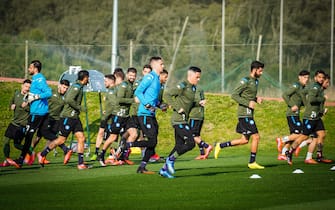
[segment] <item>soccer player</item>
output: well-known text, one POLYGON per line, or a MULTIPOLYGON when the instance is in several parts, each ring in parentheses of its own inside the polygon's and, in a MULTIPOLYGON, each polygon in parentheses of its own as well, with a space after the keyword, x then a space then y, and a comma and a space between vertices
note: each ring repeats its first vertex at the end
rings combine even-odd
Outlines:
MULTIPOLYGON (((322 142, 325 137, 325 130, 324 125, 320 116, 322 105, 326 99, 323 93, 322 85, 325 80, 325 72, 322 70, 316 70, 314 77, 314 83, 307 87, 307 95, 305 109, 303 117, 303 129, 302 133, 292 144, 289 150, 286 154, 287 161, 289 165, 292 165, 292 158, 294 152, 301 142, 308 139, 309 135, 316 133, 318 142, 322 142)), ((316 160, 312 161, 312 153, 305 158, 308 160, 309 164, 316 163, 316 160)))
POLYGON ((259 81, 258 78, 260 78, 263 72, 264 64, 258 61, 253 61, 251 64, 250 73, 249 77, 245 77, 241 79, 240 84, 234 90, 231 96, 238 104, 238 123, 236 128, 236 132, 242 134, 241 138, 221 143, 216 143, 215 147, 214 156, 217 160, 220 151, 222 148, 247 144, 251 136, 251 140, 252 138, 250 159, 248 165, 249 169, 264 169, 264 166, 259 165, 256 161, 256 156, 259 142, 260 138, 256 124, 254 120, 254 112, 257 103, 260 104, 263 100, 257 96, 258 85, 259 81))
POLYGON ((179 84, 175 87, 165 91, 164 97, 169 105, 173 108, 173 113, 171 119, 172 125, 174 129, 175 135, 175 145, 169 154, 163 167, 160 169, 159 174, 164 177, 169 178, 174 178, 173 174, 175 173, 174 164, 176 159, 180 156, 194 148, 195 144, 193 135, 188 123, 188 119, 190 111, 194 106, 194 104, 200 101, 196 102, 195 93, 196 95, 196 86, 201 76, 201 69, 194 66, 190 66, 187 72, 187 79, 179 84))
POLYGON ((135 99, 139 104, 137 115, 140 128, 145 136, 147 137, 148 141, 142 141, 128 142, 126 146, 128 148, 135 146, 136 147, 146 147, 145 154, 142 159, 141 163, 137 170, 137 173, 150 174, 154 174, 154 172, 147 170, 146 166, 151 156, 154 155, 154 151, 157 144, 158 129, 158 125, 155 114, 156 108, 158 105, 159 94, 161 86, 159 76, 162 71, 164 67, 164 63, 162 57, 151 57, 149 63, 152 68, 151 72, 143 77, 142 81, 136 89, 134 93, 136 97, 135 99))
MULTIPOLYGON (((83 91, 83 87, 88 84, 89 80, 89 72, 86 70, 82 70, 78 72, 78 78, 76 83, 72 84, 64 98, 65 104, 63 109, 60 115, 60 121, 59 134, 57 139, 51 142, 49 146, 40 153, 38 155, 39 164, 43 167, 45 158, 48 153, 57 146, 62 144, 66 141, 71 131, 77 139, 78 149, 77 151, 78 155, 78 162, 77 169, 81 170, 90 168, 90 166, 84 164, 84 151, 85 137, 82 124, 79 116, 82 111, 87 112, 86 107, 81 106, 81 104, 84 92, 83 91)), ((64 159, 64 164, 67 164, 70 159, 73 150, 69 150, 64 159)))
POLYGON ((286 116, 289 128, 290 133, 291 134, 282 138, 276 138, 277 143, 277 147, 279 154, 277 160, 286 160, 286 152, 289 148, 291 142, 299 136, 302 131, 302 124, 300 118, 300 109, 304 102, 305 95, 304 90, 305 92, 305 87, 309 80, 310 73, 306 70, 299 71, 298 81, 293 83, 282 95, 283 98, 287 105, 286 116), (283 143, 286 145, 282 148, 283 143))
MULTIPOLYGON (((56 92, 55 90, 52 95, 48 100, 48 109, 49 109, 47 118, 44 122, 41 129, 46 129, 53 133, 55 136, 58 135, 60 120, 60 114, 63 108, 65 103, 64 100, 64 96, 70 85, 70 81, 64 79, 59 82, 56 92)), ((33 141, 30 149, 33 155, 35 155, 33 151, 36 146, 39 142, 41 138, 41 136, 37 136, 33 141)), ((68 151, 69 153, 69 149, 64 143, 58 146, 63 150, 65 156, 68 151)), ((44 164, 48 164, 51 162, 46 159, 45 160, 44 164)), ((47 140, 46 147, 50 144, 51 140, 47 140)))
POLYGON ((200 135, 204 120, 204 107, 206 103, 205 97, 204 95, 204 91, 197 88, 196 95, 196 99, 197 103, 195 103, 195 105, 191 110, 189 116, 189 123, 194 137, 194 141, 196 142, 198 146, 200 151, 200 155, 195 158, 197 160, 202 160, 207 159, 209 155, 213 148, 213 147, 202 140, 200 135))
POLYGON ((45 120, 47 119, 48 111, 48 98, 52 97, 52 92, 51 88, 47 85, 46 79, 41 72, 42 68, 42 63, 38 60, 33 60, 30 64, 28 70, 29 74, 32 75, 32 81, 27 99, 30 104, 30 113, 27 124, 26 128, 25 140, 23 148, 20 156, 17 162, 21 167, 25 157, 28 152, 31 146, 33 135, 34 137, 35 132, 38 132, 38 135, 43 137, 48 140, 53 140, 57 138, 57 136, 50 132, 46 129, 41 129, 45 120))
POLYGON ((108 97, 113 94, 113 88, 115 85, 115 76, 112 74, 107 74, 109 75, 105 75, 104 82, 104 84, 107 90, 105 97, 105 109, 102 118, 100 122, 100 126, 98 132, 96 140, 95 148, 95 152, 93 156, 92 156, 90 160, 94 162, 97 158, 99 154, 100 147, 103 141, 104 137, 105 130, 107 125, 107 121, 110 117, 112 113, 112 105, 111 107, 112 102, 110 101, 112 98, 113 97, 108 97))
POLYGON ((24 95, 28 94, 31 84, 31 80, 27 79, 23 81, 21 86, 21 90, 16 90, 10 102, 10 108, 14 113, 13 118, 11 122, 8 126, 5 132, 3 150, 5 158, 4 163, 3 161, 2 166, 7 166, 11 165, 17 168, 21 167, 14 161, 10 157, 10 139, 14 139, 14 147, 22 151, 23 145, 22 147, 21 143, 25 135, 25 130, 29 115, 29 103, 24 100, 24 95))

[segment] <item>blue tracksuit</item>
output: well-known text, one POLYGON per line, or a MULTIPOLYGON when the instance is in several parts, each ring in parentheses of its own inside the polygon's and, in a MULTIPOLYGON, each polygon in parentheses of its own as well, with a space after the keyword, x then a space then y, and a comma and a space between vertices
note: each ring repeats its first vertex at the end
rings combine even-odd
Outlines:
POLYGON ((43 116, 47 114, 48 112, 48 98, 52 97, 52 92, 51 88, 47 85, 46 78, 40 73, 39 73, 32 76, 32 81, 31 85, 30 90, 31 93, 39 95, 40 99, 33 101, 30 106, 30 114, 33 115, 38 115, 43 116))
POLYGON ((149 104, 153 107, 156 107, 158 103, 159 95, 161 87, 160 82, 159 76, 153 69, 150 73, 144 76, 141 82, 135 91, 135 96, 140 100, 140 104, 138 110, 138 116, 155 116, 155 112, 147 109, 146 110, 145 105, 149 104))

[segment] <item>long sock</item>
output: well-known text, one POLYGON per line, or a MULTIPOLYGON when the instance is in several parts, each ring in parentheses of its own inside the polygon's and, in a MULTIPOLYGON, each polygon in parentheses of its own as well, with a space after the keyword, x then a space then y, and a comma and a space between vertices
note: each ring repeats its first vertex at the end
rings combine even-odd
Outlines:
POLYGON ((83 153, 78 153, 78 163, 79 165, 84 163, 84 157, 83 153))
POLYGON ((199 143, 198 145, 200 153, 200 155, 204 155, 205 153, 204 147, 202 147, 199 143))
POLYGON ((41 152, 41 156, 45 157, 51 150, 49 147, 47 147, 41 152))
POLYGON ((309 152, 307 152, 305 160, 313 159, 312 158, 313 153, 309 152))
POLYGON ((6 158, 9 158, 10 156, 10 145, 8 144, 4 144, 3 149, 4 154, 6 158))
POLYGON ((298 146, 301 148, 305 147, 307 145, 308 141, 306 141, 308 140, 304 141, 298 146))
POLYGON ((231 143, 231 141, 227 141, 229 142, 220 143, 220 148, 228 147, 232 146, 231 143))
POLYGON ((283 147, 282 152, 281 154, 284 155, 286 154, 286 151, 290 150, 286 147, 283 147))
POLYGON ((57 146, 59 146, 63 151, 65 155, 67 153, 69 149, 68 149, 64 143, 57 146))
POLYGON ((99 153, 99 147, 96 147, 95 150, 95 154, 98 155, 99 153))
POLYGON ((286 143, 286 142, 290 141, 288 136, 284 136, 282 139, 282 142, 286 143))
POLYGON ((199 143, 202 147, 207 148, 208 148, 209 145, 203 141, 201 139, 201 142, 199 143))
POLYGON ((317 158, 322 158, 323 156, 322 152, 323 150, 323 144, 319 143, 317 145, 317 158))
POLYGON ((145 168, 147 164, 147 162, 143 161, 141 161, 140 167, 143 168, 145 168))
POLYGON ((251 152, 250 156, 250 160, 249 163, 251 163, 255 162, 256 158, 256 153, 251 152))

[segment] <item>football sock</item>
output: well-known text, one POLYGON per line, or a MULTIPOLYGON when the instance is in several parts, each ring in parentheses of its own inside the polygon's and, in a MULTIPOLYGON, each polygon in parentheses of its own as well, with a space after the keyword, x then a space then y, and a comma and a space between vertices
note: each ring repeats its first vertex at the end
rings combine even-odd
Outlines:
POLYGON ((305 160, 313 159, 312 158, 313 153, 307 152, 307 154, 305 160))
POLYGON ((202 141, 198 144, 202 147, 208 148, 209 145, 203 141, 201 140, 202 141))
POLYGON ((99 153, 99 147, 96 147, 95 150, 95 154, 98 155, 99 153))
POLYGON ((304 141, 298 146, 301 148, 306 146, 308 142, 309 141, 304 141))
POLYGON ((250 160, 249 163, 251 163, 255 162, 256 158, 256 153, 251 152, 250 156, 250 160))
POLYGON ((51 150, 49 147, 47 147, 41 152, 41 156, 45 157, 51 150))
POLYGON ((286 142, 290 141, 288 136, 284 136, 282 139, 282 142, 286 143, 286 142))
POLYGON ((317 158, 321 158, 323 156, 322 153, 323 148, 323 144, 319 143, 317 145, 317 158))
POLYGON ((281 154, 285 155, 286 153, 287 150, 288 152, 288 148, 287 147, 283 147, 282 152, 281 154))
POLYGON ((84 157, 83 153, 78 153, 78 163, 79 165, 84 163, 84 157))
POLYGON ((220 148, 228 147, 232 146, 230 141, 222 143, 220 143, 220 148))
POLYGON ((59 146, 63 151, 65 155, 68 151, 68 148, 66 147, 64 143, 57 146, 59 146))
POLYGON ((10 147, 9 142, 8 144, 4 144, 3 147, 3 151, 6 158, 9 158, 10 156, 10 147))
POLYGON ((147 164, 147 162, 143 161, 141 161, 140 167, 143 168, 145 168, 147 164))
POLYGON ((204 155, 205 153, 205 151, 203 147, 199 147, 200 155, 204 155))

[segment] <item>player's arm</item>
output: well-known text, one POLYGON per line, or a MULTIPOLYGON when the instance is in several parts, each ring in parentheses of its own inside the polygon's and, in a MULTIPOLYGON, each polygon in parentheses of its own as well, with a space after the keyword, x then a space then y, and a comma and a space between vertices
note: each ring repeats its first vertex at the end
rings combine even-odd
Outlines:
POLYGON ((174 110, 178 112, 182 109, 181 104, 177 102, 176 97, 178 97, 180 95, 184 87, 182 82, 181 84, 177 85, 178 86, 173 88, 165 90, 163 96, 163 97, 169 106, 171 106, 173 109, 174 110))
POLYGON ((250 107, 249 106, 250 101, 246 98, 241 96, 241 95, 243 92, 247 87, 247 83, 242 81, 241 80, 241 84, 236 88, 234 90, 232 93, 231 98, 237 102, 237 103, 246 107, 250 107))
POLYGON ((135 101, 134 100, 133 98, 127 98, 126 95, 127 85, 126 83, 122 83, 118 89, 117 94, 117 102, 120 104, 131 104, 135 101))
POLYGON ((65 96, 64 101, 64 102, 68 104, 74 109, 78 112, 80 112, 81 108, 81 105, 77 103, 76 99, 79 94, 79 93, 81 90, 80 88, 76 87, 72 87, 72 88, 68 90, 65 96))
POLYGON ((151 106, 156 106, 156 104, 150 104, 150 101, 146 99, 145 95, 144 94, 146 90, 152 82, 153 80, 153 76, 151 75, 145 75, 143 78, 143 79, 139 85, 136 89, 134 93, 135 96, 137 97, 141 104, 145 106, 149 104, 151 106))

